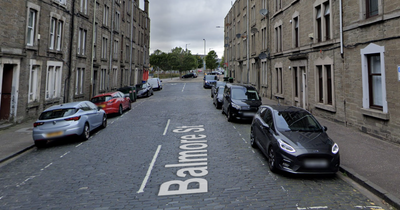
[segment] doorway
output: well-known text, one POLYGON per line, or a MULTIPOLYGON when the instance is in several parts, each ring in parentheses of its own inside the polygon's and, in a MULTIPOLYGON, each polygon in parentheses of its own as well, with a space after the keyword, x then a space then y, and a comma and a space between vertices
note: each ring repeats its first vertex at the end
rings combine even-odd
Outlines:
POLYGON ((1 90, 0 89, 1 93, 0 114, 0 120, 9 120, 10 118, 11 103, 12 93, 13 70, 14 65, 9 64, 5 64, 3 70, 1 90))

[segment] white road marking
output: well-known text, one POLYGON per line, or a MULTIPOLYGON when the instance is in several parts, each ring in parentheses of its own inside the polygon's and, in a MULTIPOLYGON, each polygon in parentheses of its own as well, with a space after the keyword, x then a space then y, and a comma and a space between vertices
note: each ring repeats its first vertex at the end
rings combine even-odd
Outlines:
POLYGON ((297 210, 301 210, 316 209, 328 209, 328 206, 316 206, 314 207, 297 207, 297 210))
POLYGON ((69 151, 67 152, 61 156, 59 157, 62 158, 71 152, 69 151))
POLYGON ((364 209, 374 209, 379 210, 377 209, 382 210, 383 210, 383 208, 379 206, 355 206, 355 208, 364 209))
POLYGON ((163 133, 163 135, 166 135, 166 133, 168 129, 170 123, 170 119, 168 119, 167 124, 163 133))
POLYGON ((184 91, 186 84, 185 82, 184 85, 182 89, 182 93, 184 91))
POLYGON ((246 144, 247 142, 243 137, 242 139, 246 144))
POLYGON ((154 166, 154 164, 156 160, 162 146, 160 145, 158 145, 158 147, 156 151, 156 152, 153 157, 152 162, 151 162, 146 175, 138 192, 137 190, 137 193, 143 193, 149 177, 154 166))
POLYGON ((74 147, 78 147, 82 145, 84 143, 79 143, 79 144, 74 147))
POLYGON ((46 169, 52 165, 54 163, 51 163, 49 164, 40 170, 42 171, 46 169))

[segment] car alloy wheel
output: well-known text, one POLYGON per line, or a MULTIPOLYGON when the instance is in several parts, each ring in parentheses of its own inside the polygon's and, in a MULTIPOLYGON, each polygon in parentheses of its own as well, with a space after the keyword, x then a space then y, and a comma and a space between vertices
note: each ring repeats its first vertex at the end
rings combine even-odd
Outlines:
POLYGON ((256 141, 254 135, 254 133, 252 132, 254 132, 252 128, 251 130, 250 139, 250 143, 253 148, 257 148, 257 145, 255 141, 256 141))
POLYGON ((106 128, 107 126, 107 117, 105 113, 102 120, 102 125, 101 126, 102 128, 106 128))
POLYGON ((85 123, 85 125, 83 131, 81 135, 82 140, 86 140, 89 139, 90 135, 90 131, 88 123, 85 123))
POLYGON ((272 145, 271 145, 268 150, 268 165, 271 172, 276 172, 277 168, 276 167, 276 158, 275 153, 273 149, 272 145))
POLYGON ((232 122, 233 118, 231 112, 231 108, 228 108, 227 115, 227 120, 228 122, 232 122))
POLYGON ((121 115, 122 115, 123 111, 122 105, 119 106, 119 110, 118 114, 121 115))

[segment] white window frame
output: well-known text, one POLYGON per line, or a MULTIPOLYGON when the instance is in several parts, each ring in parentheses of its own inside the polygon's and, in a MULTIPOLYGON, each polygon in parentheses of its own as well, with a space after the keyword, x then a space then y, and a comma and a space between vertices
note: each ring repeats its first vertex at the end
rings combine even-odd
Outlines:
POLYGON ((117 87, 118 77, 118 67, 114 66, 112 70, 113 72, 113 87, 115 88, 117 87))
POLYGON ((46 72, 46 80, 45 95, 45 99, 47 100, 57 98, 59 98, 61 95, 62 79, 61 81, 62 74, 63 62, 50 61, 47 63, 46 72))
POLYGON ((56 50, 61 51, 62 47, 63 30, 64 22, 62 21, 58 21, 57 27, 56 42, 56 50))
POLYGON ((88 0, 81 0, 80 5, 80 12, 86 15, 88 14, 88 0))
POLYGON ((86 48, 86 44, 87 30, 80 28, 78 34, 79 32, 78 37, 78 45, 77 54, 80 55, 84 56, 86 53, 85 54, 86 48))
POLYGON ((300 22, 299 13, 297 12, 295 12, 292 17, 292 47, 295 48, 299 48, 300 46, 300 22), (298 45, 296 47, 296 40, 298 45), (297 32, 296 30, 297 27, 297 32), (296 39, 297 36, 297 41, 296 39))
POLYGON ((331 40, 333 36, 333 24, 332 22, 334 18, 332 14, 333 14, 332 9, 332 0, 316 0, 313 5, 314 11, 313 22, 314 20, 314 43, 323 42, 329 40, 331 40), (326 9, 325 4, 329 4, 329 28, 330 26, 329 33, 330 33, 327 37, 326 30, 326 13, 325 15, 326 9), (320 13, 321 25, 320 31, 321 29, 321 37, 318 37, 318 33, 317 14, 317 7, 321 8, 320 9, 320 13), (326 38, 329 37, 329 39, 326 38))
POLYGON ((41 74, 41 70, 40 72, 41 66, 41 62, 39 62, 35 60, 30 60, 29 84, 28 101, 29 102, 33 102, 38 101, 38 100, 40 97, 40 87, 41 81, 40 83, 41 74))
POLYGON ((371 43, 366 47, 360 50, 361 55, 362 75, 363 98, 363 108, 366 109, 371 109, 370 104, 369 84, 368 77, 369 77, 368 70, 368 66, 367 55, 374 54, 380 54, 381 79, 381 83, 382 87, 381 86, 382 94, 382 112, 384 113, 388 113, 387 94, 386 90, 385 61, 385 56, 384 55, 385 51, 385 47, 381 46, 371 43))
POLYGON ((105 68, 101 68, 100 73, 100 82, 99 89, 100 91, 104 91, 106 87, 107 69, 105 68))
POLYGON ((54 49, 55 45, 55 41, 56 25, 57 21, 53 16, 50 21, 50 38, 49 49, 54 49))
POLYGON ((40 10, 40 7, 29 2, 28 1, 27 23, 26 42, 27 46, 34 46, 36 42, 37 32, 38 34, 37 25, 39 24, 38 21, 39 20, 38 18, 40 10))
POLYGON ((109 14, 109 10, 110 10, 108 5, 106 4, 104 5, 103 16, 103 25, 108 26, 109 14))
POLYGON ((78 67, 76 71, 76 75, 75 90, 75 95, 79 95, 83 94, 84 87, 83 86, 84 82, 83 84, 84 78, 85 68, 78 67))
POLYGON ((281 20, 277 22, 276 22, 274 27, 275 31, 275 37, 274 35, 275 43, 275 52, 283 52, 283 29, 282 22, 281 20))
POLYGON ((108 44, 107 46, 108 42, 108 38, 107 37, 103 37, 102 40, 102 57, 100 58, 105 59, 107 59, 107 52, 108 44))

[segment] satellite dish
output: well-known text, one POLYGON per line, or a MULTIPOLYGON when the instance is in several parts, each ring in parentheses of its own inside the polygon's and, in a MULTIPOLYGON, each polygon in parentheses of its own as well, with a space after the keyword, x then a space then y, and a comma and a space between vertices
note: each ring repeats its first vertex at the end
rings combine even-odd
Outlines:
POLYGON ((251 27, 251 32, 253 33, 257 33, 258 31, 258 29, 253 27, 252 29, 251 27))
POLYGON ((260 12, 261 15, 266 16, 268 14, 268 10, 266 9, 261 9, 260 12))
POLYGON ((239 38, 241 37, 241 34, 236 34, 236 37, 239 38))
POLYGON ((267 58, 267 55, 263 52, 261 53, 260 53, 258 57, 260 58, 258 59, 262 59, 260 60, 267 58))

